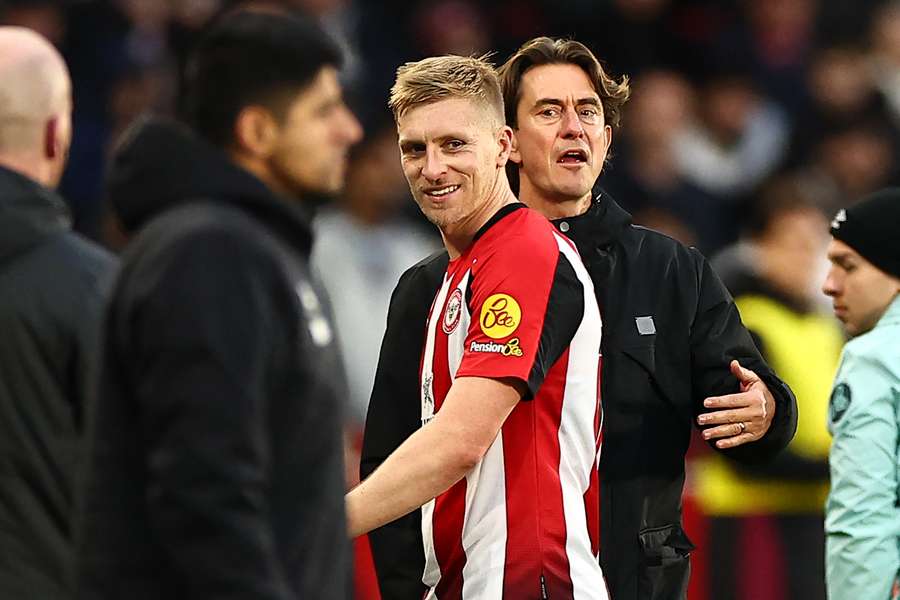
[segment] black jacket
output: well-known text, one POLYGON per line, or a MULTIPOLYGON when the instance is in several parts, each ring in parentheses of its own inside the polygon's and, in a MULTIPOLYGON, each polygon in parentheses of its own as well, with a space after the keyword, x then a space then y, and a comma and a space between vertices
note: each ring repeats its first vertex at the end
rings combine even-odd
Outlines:
POLYGON ((113 167, 111 195, 127 228, 143 227, 127 248, 108 312, 101 382, 79 547, 79 597, 93 600, 226 599, 291 600, 303 598, 344 599, 349 593, 349 545, 346 533, 341 425, 343 378, 323 297, 307 270, 312 231, 299 206, 273 196, 261 182, 229 162, 225 155, 171 124, 152 122, 139 129, 120 151, 113 167))
POLYGON ((96 359, 96 345, 104 300, 117 260, 110 254, 72 231, 69 213, 61 197, 21 175, 0 166, 0 598, 64 599, 71 596, 68 566, 71 562, 73 495, 83 464, 83 416, 88 404, 96 359))
MULTIPOLYGON (((791 392, 761 359, 728 293, 700 253, 656 232, 631 224, 631 217, 606 195, 597 198, 585 215, 554 222, 558 229, 575 241, 593 279, 603 318, 603 368, 601 392, 604 410, 604 434, 601 461, 601 561, 613 600, 685 599, 689 568, 688 556, 693 547, 681 526, 681 499, 684 480, 684 458, 690 442, 692 427, 706 397, 738 392, 738 384, 728 369, 734 357, 765 380, 777 401, 775 421, 763 440, 727 452, 738 461, 751 462, 769 459, 786 446, 796 429, 796 402, 791 392)), ((365 477, 419 425, 417 368, 426 315, 447 263, 446 254, 438 253, 408 270, 401 278, 393 297, 368 414, 360 474, 365 477)), ((421 597, 422 551, 417 512, 369 535, 384 597, 394 600, 421 597)))

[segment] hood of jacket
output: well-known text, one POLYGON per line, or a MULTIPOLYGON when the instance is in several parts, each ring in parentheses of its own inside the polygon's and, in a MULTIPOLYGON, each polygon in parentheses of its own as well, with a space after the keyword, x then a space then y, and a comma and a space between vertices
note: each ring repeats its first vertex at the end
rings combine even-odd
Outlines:
POLYGON ((0 166, 0 263, 12 256, 20 253, 54 235, 71 229, 71 218, 69 210, 63 199, 51 190, 15 171, 0 166))
POLYGON ((193 134, 188 127, 174 120, 151 117, 141 120, 130 128, 123 137, 114 154, 108 178, 107 193, 110 202, 126 233, 133 234, 154 217, 169 209, 190 201, 202 200, 232 204, 252 214, 280 233, 308 254, 312 241, 310 211, 298 200, 278 197, 258 178, 232 162, 223 151, 193 134))

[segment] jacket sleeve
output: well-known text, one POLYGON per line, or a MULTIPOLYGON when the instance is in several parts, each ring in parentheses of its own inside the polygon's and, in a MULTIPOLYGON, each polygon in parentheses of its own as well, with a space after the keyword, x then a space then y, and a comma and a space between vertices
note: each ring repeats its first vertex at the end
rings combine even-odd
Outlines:
POLYGON ((834 436, 830 453, 831 489, 826 506, 826 581, 830 599, 861 598, 888 599, 895 578, 900 570, 900 509, 897 504, 898 483, 897 476, 898 420, 899 390, 890 386, 884 368, 862 356, 855 356, 846 349, 832 400, 830 427, 834 436), (843 413, 834 404, 839 386, 845 386, 843 396, 849 404, 843 413))
MULTIPOLYGON (((420 427, 419 370, 428 312, 447 264, 447 258, 444 254, 433 262, 413 267, 402 275, 392 295, 387 322, 368 410, 361 456, 360 477, 365 479, 408 437, 420 427)), ((421 512, 417 510, 404 517, 371 532, 369 538, 382 596, 386 598, 421 598, 426 590, 422 581, 424 558, 421 530, 421 512)))
POLYGON ((775 399, 775 415, 769 430, 760 440, 733 449, 718 450, 713 442, 710 446, 738 462, 751 463, 769 460, 786 447, 793 437, 797 426, 797 408, 796 399, 790 389, 774 372, 762 358, 745 326, 730 294, 708 263, 697 250, 690 249, 694 255, 698 279, 698 307, 690 332, 692 381, 692 392, 695 402, 695 415, 704 411, 703 402, 706 397, 735 393, 739 390, 739 384, 729 370, 730 361, 736 359, 745 367, 755 372, 766 384, 775 399))
POLYGON ((276 554, 276 539, 267 498, 270 466, 270 438, 267 423, 267 370, 284 337, 280 332, 293 326, 274 323, 271 281, 275 278, 273 262, 232 235, 216 232, 196 233, 173 249, 174 258, 132 274, 135 287, 144 286, 129 317, 130 339, 120 350, 128 353, 142 428, 148 484, 147 504, 152 526, 180 579, 186 582, 185 598, 293 600, 276 554))

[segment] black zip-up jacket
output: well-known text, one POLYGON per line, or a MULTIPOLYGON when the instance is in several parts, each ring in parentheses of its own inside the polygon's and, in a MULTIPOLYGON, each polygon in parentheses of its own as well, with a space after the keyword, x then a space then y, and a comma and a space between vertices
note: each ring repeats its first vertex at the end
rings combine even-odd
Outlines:
POLYGON ((78 553, 79 598, 95 600, 173 600, 203 598, 257 600, 342 599, 348 597, 350 555, 345 520, 341 420, 344 385, 324 297, 310 277, 308 258, 312 240, 309 222, 298 205, 272 195, 260 181, 228 161, 223 153, 170 123, 150 122, 131 135, 114 163, 110 194, 127 229, 142 228, 127 248, 107 316, 100 390, 78 553))
MULTIPOLYGON (((729 361, 736 359, 764 379, 776 400, 776 416, 764 439, 726 452, 738 461, 750 463, 770 459, 788 444, 796 428, 796 401, 791 392, 762 360, 741 320, 730 296, 701 254, 655 231, 632 225, 630 215, 605 194, 600 194, 585 215, 554 221, 557 228, 575 242, 593 280, 603 317, 602 356, 603 447, 600 465, 601 495, 601 561, 612 600, 672 600, 685 598, 689 574, 689 552, 694 548, 681 527, 681 506, 685 458, 696 416, 702 412, 704 398, 737 392, 740 386, 729 370, 729 361)), ((366 477, 419 425, 418 364, 427 313, 447 263, 447 255, 439 252, 405 272, 394 291, 368 414, 362 455, 361 476, 366 477)), ((421 598, 423 558, 418 511, 369 534, 382 592, 389 600, 421 598)))
POLYGON ((73 495, 83 467, 83 417, 92 396, 91 385, 96 364, 96 346, 106 293, 114 273, 116 258, 71 230, 71 221, 67 207, 58 195, 20 174, 0 166, 0 598, 27 598, 37 600, 61 600, 71 597, 71 571, 73 495))

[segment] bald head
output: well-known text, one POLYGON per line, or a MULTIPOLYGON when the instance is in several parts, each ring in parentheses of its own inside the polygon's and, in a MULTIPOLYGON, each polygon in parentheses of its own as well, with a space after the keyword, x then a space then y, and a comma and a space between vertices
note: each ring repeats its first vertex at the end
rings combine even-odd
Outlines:
POLYGON ((68 70, 61 55, 47 40, 31 30, 23 28, 0 26, 0 164, 21 172, 45 185, 54 186, 62 174, 71 136, 71 85, 68 70))

